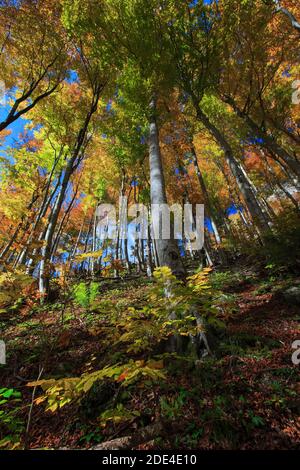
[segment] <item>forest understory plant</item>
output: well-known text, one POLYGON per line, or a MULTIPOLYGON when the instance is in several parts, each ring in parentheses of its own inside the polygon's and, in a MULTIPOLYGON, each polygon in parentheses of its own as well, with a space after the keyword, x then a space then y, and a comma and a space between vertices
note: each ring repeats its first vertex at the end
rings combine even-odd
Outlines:
POLYGON ((299 25, 298 0, 214 0, 210 1, 144 0, 1 0, 0 5, 0 311, 1 427, 0 445, 10 448, 55 448, 63 445, 81 447, 116 437, 120 446, 220 448, 294 448, 299 436, 295 418, 296 369, 292 345, 297 343, 299 307, 300 168, 299 25), (56 429, 61 422, 68 423, 61 436, 56 429))

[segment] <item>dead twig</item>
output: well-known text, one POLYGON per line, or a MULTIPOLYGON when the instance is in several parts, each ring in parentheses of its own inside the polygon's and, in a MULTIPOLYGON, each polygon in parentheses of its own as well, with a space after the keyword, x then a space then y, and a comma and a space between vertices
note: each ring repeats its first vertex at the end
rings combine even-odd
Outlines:
MULTIPOLYGON (((31 402, 29 410, 26 428, 25 435, 25 439, 24 448, 26 449, 28 446, 28 442, 30 425, 31 421, 32 413, 37 386, 34 386, 32 393, 31 402)), ((43 371, 44 370, 42 366, 39 366, 39 371, 37 379, 37 381, 39 381, 42 375, 43 371)))

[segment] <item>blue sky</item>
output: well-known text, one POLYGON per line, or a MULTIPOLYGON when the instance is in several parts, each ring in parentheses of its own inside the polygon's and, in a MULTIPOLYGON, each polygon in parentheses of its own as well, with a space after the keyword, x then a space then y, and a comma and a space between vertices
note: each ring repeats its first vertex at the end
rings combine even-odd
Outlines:
MULTIPOLYGON (((19 118, 6 129, 12 131, 10 135, 5 138, 4 143, 0 147, 0 155, 5 155, 5 151, 6 147, 13 146, 17 140, 20 133, 24 132, 24 126, 31 121, 25 118, 19 118)), ((8 104, 4 105, 0 105, 0 122, 6 119, 8 112, 9 114, 10 107, 8 104)), ((67 75, 66 81, 69 83, 78 82, 79 78, 77 72, 73 70, 69 70, 68 77, 67 75)))
MULTIPOLYGON (((189 5, 191 7, 195 6, 196 5, 197 5, 199 0, 192 0, 189 5)), ((204 0, 204 4, 208 4, 212 3, 212 0, 204 0)))
MULTIPOLYGON (((10 135, 5 138, 4 144, 1 144, 0 149, 0 154, 5 154, 5 150, 7 146, 13 146, 16 141, 17 141, 18 137, 18 135, 24 131, 24 125, 30 121, 20 118, 13 123, 7 127, 7 130, 11 130, 12 131, 10 135)), ((0 122, 1 122, 6 118, 10 108, 7 104, 6 106, 0 105, 0 122)))

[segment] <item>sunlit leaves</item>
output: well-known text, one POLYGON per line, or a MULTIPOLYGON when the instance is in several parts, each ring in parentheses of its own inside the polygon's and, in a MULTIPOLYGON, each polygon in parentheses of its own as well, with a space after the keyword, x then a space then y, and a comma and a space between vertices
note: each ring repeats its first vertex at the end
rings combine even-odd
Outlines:
POLYGON ((25 290, 34 284, 32 277, 19 270, 20 271, 2 273, 0 276, 0 307, 3 307, 7 305, 10 305, 14 302, 22 298, 25 293, 25 290))
POLYGON ((146 377, 154 380, 165 379, 165 374, 161 371, 160 363, 151 362, 146 364, 144 361, 130 361, 129 363, 121 365, 117 364, 112 366, 107 366, 98 371, 84 374, 80 377, 76 378, 72 378, 41 380, 28 383, 27 386, 32 387, 41 386, 45 393, 43 397, 37 399, 39 404, 47 399, 47 408, 45 409, 53 412, 74 400, 81 399, 92 387, 99 380, 111 379, 121 383, 125 387, 139 379, 146 377))

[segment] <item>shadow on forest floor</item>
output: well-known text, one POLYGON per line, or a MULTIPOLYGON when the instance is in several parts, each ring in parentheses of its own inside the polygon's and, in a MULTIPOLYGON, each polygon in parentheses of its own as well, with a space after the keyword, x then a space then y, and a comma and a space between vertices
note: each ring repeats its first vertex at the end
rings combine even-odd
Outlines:
MULTIPOLYGON (((80 405, 75 402, 53 413, 46 412, 43 405, 34 405, 27 442, 30 448, 85 448, 115 437, 130 434, 160 418, 168 432, 139 446, 143 449, 187 448, 210 449, 295 449, 300 443, 299 411, 300 405, 299 397, 298 366, 292 363, 292 343, 299 338, 298 322, 300 315, 300 306, 288 304, 279 293, 285 281, 267 278, 238 267, 235 271, 213 274, 212 280, 235 305, 226 312, 226 303, 223 311, 226 328, 220 337, 216 357, 197 360, 177 357, 165 364, 168 380, 142 384, 119 391, 116 384, 95 384, 80 405), (98 418, 100 413, 114 406, 116 394, 120 403, 119 412, 137 412, 128 418, 107 422, 105 426, 100 426, 98 418)), ((65 310, 62 318, 61 305, 57 303, 42 307, 36 306, 1 322, 7 347, 7 366, 1 366, 1 386, 21 393, 21 401, 8 403, 9 429, 12 442, 16 434, 16 449, 24 443, 24 428, 28 415, 32 391, 26 384, 36 379, 42 366, 44 378, 75 377, 104 363, 116 363, 122 356, 119 345, 107 343, 103 314, 106 307, 120 309, 130 306, 143 306, 147 301, 146 293, 149 283, 147 279, 107 283, 101 293, 101 309, 88 309, 70 304, 65 310)), ((297 285, 300 280, 295 278, 288 281, 297 285)), ((2 429, 2 439, 8 433, 2 429)), ((36 397, 41 394, 37 388, 36 397)))

